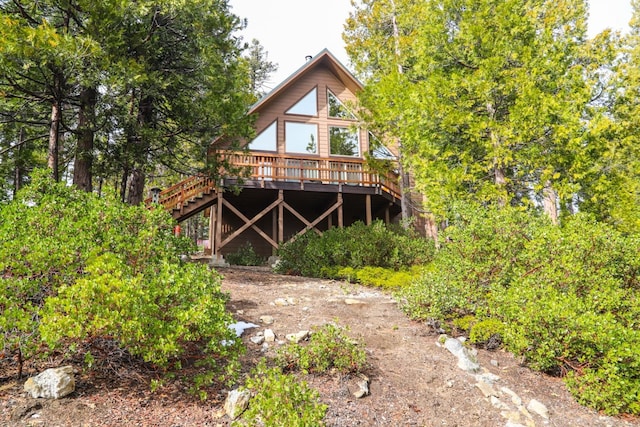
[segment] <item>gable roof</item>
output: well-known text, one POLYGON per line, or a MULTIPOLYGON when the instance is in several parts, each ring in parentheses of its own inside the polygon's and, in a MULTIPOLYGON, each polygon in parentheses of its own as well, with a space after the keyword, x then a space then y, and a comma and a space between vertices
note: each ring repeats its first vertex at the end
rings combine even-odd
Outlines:
POLYGON ((281 93, 285 91, 292 85, 311 70, 321 66, 328 68, 348 89, 355 93, 363 89, 363 85, 357 79, 329 50, 325 48, 313 58, 309 60, 302 66, 257 102, 250 107, 249 114, 257 112, 259 110, 272 99, 276 97, 281 93))

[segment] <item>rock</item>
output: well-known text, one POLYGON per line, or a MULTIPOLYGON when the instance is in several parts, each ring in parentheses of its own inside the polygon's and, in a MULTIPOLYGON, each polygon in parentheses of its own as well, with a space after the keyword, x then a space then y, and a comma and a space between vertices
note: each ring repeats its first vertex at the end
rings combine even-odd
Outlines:
POLYGON ((264 343, 265 339, 264 335, 262 334, 258 334, 250 338, 250 341, 255 344, 257 345, 261 345, 264 343))
POLYGON ((370 394, 369 387, 369 380, 366 376, 362 375, 361 378, 361 382, 360 380, 357 384, 359 389, 352 394, 357 398, 362 398, 370 394))
POLYGON ((297 333, 288 334, 287 333, 286 338, 289 342, 298 343, 308 338, 309 336, 309 331, 300 331, 297 333))
POLYGON ((274 323, 274 319, 272 316, 264 315, 259 318, 260 322, 261 322, 266 325, 270 325, 274 323))
POLYGON ((490 396, 490 401, 492 405, 493 406, 498 409, 506 411, 510 410, 510 407, 499 399, 498 397, 494 396, 490 396))
POLYGON ((249 390, 241 390, 236 389, 229 392, 225 401, 224 405, 224 409, 227 415, 233 420, 234 420, 239 416, 248 408, 249 402, 251 396, 249 390))
POLYGON ((28 379, 24 385, 24 391, 28 393, 34 398, 39 398, 58 399, 66 396, 75 391, 75 381, 73 373, 73 367, 69 366, 64 367, 48 369, 36 376, 28 379))
POLYGON ((490 361, 491 366, 495 367, 499 367, 499 362, 497 360, 493 359, 491 360, 490 361))
POLYGON ((274 304, 277 306, 288 306, 289 304, 287 300, 283 298, 276 298, 278 299, 274 300, 274 304))
POLYGON ((463 370, 470 373, 476 373, 480 371, 480 366, 477 362, 476 358, 467 350, 459 340, 451 338, 447 338, 444 343, 444 347, 448 350, 455 356, 458 358, 458 367, 463 370))
POLYGON ((483 394, 486 398, 493 396, 493 397, 497 397, 497 393, 491 384, 488 383, 483 381, 480 381, 474 385, 483 393, 483 394))
POLYGON ((366 304, 366 302, 359 300, 351 298, 348 298, 344 300, 345 304, 349 305, 353 305, 366 304))
POLYGON ((236 334, 237 337, 240 337, 246 329, 254 328, 258 327, 258 325, 241 321, 237 322, 229 325, 228 328, 234 330, 236 334))
POLYGON ((532 399, 527 406, 527 410, 531 412, 535 413, 542 417, 542 418, 547 419, 549 418, 548 410, 546 406, 540 402, 535 399, 532 399))
POLYGON ((522 400, 515 392, 510 389, 506 387, 501 387, 501 391, 505 394, 511 397, 511 400, 515 405, 520 406, 522 405, 522 400))
POLYGON ((265 343, 266 342, 275 342, 275 337, 276 339, 275 333, 270 329, 266 329, 264 332, 265 343))

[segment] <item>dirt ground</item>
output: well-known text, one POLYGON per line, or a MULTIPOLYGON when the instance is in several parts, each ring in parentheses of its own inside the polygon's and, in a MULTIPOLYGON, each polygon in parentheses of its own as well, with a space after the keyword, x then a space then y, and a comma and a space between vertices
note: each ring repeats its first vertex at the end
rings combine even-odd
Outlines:
MULTIPOLYGON (((326 418, 327 426, 552 426, 640 426, 640 419, 607 417, 577 404, 566 390, 561 380, 533 372, 521 366, 515 358, 502 351, 478 350, 478 359, 486 374, 494 374, 493 397, 486 396, 477 385, 477 377, 458 368, 456 358, 438 343, 438 336, 426 325, 409 320, 400 310, 390 295, 380 291, 343 282, 276 275, 259 268, 226 268, 218 270, 224 275, 223 288, 232 295, 229 307, 238 320, 254 323, 260 327, 246 330, 243 337, 248 349, 244 359, 246 371, 263 356, 272 356, 277 343, 265 348, 250 341, 251 337, 269 327, 281 341, 288 334, 311 329, 330 322, 349 328, 349 334, 364 341, 370 366, 366 373, 370 383, 370 395, 359 399, 353 396, 360 379, 335 376, 305 377, 308 384, 319 391, 323 402, 329 406, 326 418), (533 398, 548 407, 548 418, 523 409, 533 398), (272 316, 273 324, 265 325, 259 319, 263 316, 272 316), (523 401, 518 410, 517 399, 523 401)), ((7 377, 8 369, 0 370, 0 425, 15 426, 229 426, 230 421, 222 409, 225 394, 222 390, 203 403, 183 391, 166 387, 152 394, 149 388, 149 374, 132 369, 114 373, 115 381, 83 374, 77 378, 77 390, 69 397, 54 401, 28 398, 22 391, 22 383, 7 377)))

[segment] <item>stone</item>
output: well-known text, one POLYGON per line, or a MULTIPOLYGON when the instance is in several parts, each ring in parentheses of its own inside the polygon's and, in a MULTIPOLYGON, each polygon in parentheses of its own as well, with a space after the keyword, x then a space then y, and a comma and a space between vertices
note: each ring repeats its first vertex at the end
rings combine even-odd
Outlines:
POLYGON ((241 321, 237 322, 229 325, 228 328, 235 331, 237 337, 240 337, 246 329, 254 328, 258 327, 258 325, 241 321))
POLYGON ((478 373, 481 369, 476 359, 463 345, 459 340, 451 338, 447 338, 444 343, 444 347, 455 356, 458 358, 458 367, 463 370, 470 373, 478 373))
POLYGON ((475 384, 475 385, 483 394, 487 398, 492 396, 497 397, 497 393, 491 384, 488 383, 483 381, 481 381, 475 384))
POLYGON ((287 300, 283 298, 276 298, 278 299, 274 300, 274 304, 277 306, 288 306, 289 304, 287 300))
POLYGON ((370 394, 369 385, 369 380, 366 376, 362 375, 360 382, 359 380, 357 384, 359 389, 352 394, 357 398, 362 398, 370 394))
POLYGON ((510 410, 510 407, 499 399, 498 397, 494 396, 490 396, 490 401, 492 405, 496 408, 501 410, 506 411, 510 410))
POLYGON ((499 367, 499 362, 497 360, 493 359, 491 359, 490 362, 491 366, 495 367, 499 367))
POLYGON ((75 391, 75 382, 73 368, 72 366, 63 366, 63 367, 48 369, 34 377, 28 379, 24 385, 24 391, 30 394, 34 398, 58 399, 68 395, 75 391))
POLYGON ((248 390, 241 390, 236 389, 229 392, 225 401, 224 405, 224 409, 227 415, 233 420, 234 420, 239 416, 247 409, 251 395, 248 390))
POLYGON ((505 394, 511 397, 511 400, 515 405, 520 406, 522 405, 522 400, 515 392, 510 389, 506 387, 501 387, 501 391, 505 394))
POLYGON ((264 343, 265 339, 264 335, 260 334, 258 334, 250 338, 250 341, 255 344, 257 345, 261 345, 264 343))
POLYGON ((288 334, 287 333, 286 338, 289 342, 298 343, 308 338, 309 336, 309 331, 300 331, 297 333, 288 334))
POLYGON ((545 419, 549 419, 548 409, 544 404, 540 402, 535 399, 531 399, 531 400, 527 406, 527 410, 534 413, 539 415, 540 416, 545 419))
POLYGON ((348 298, 344 300, 345 304, 350 305, 355 305, 366 304, 366 302, 356 299, 350 298, 348 298))
POLYGON ((270 325, 274 323, 274 319, 272 316, 266 315, 264 315, 259 318, 260 322, 261 322, 266 325, 270 325))
POLYGON ((266 342, 275 342, 276 335, 275 334, 271 329, 266 329, 264 332, 265 343, 266 342))

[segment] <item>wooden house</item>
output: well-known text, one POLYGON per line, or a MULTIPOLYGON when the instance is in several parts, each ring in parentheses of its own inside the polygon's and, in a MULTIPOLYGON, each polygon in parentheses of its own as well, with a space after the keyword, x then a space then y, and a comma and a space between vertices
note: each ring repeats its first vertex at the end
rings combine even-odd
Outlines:
MULTIPOLYGON (((390 223, 401 213, 398 178, 393 172, 383 173, 372 170, 367 164, 364 153, 371 153, 370 134, 361 126, 350 106, 354 105, 357 93, 363 85, 326 49, 308 60, 302 67, 250 108, 249 114, 256 114, 256 138, 248 142, 248 151, 219 153, 231 164, 242 167, 248 174, 242 179, 227 175, 217 183, 205 177, 193 177, 160 193, 159 202, 172 209, 174 218, 181 221, 206 209, 210 214, 210 239, 213 243, 213 258, 219 260, 226 254, 234 252, 249 241, 258 254, 269 256, 283 243, 308 231, 320 233, 330 228, 347 226, 357 221, 369 223, 377 218, 390 223), (228 191, 233 185, 242 188, 239 193, 228 191)), ((392 156, 390 152, 383 149, 382 156, 392 156)))

